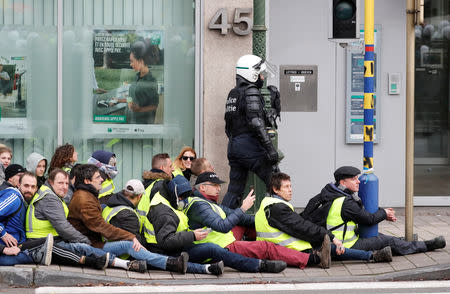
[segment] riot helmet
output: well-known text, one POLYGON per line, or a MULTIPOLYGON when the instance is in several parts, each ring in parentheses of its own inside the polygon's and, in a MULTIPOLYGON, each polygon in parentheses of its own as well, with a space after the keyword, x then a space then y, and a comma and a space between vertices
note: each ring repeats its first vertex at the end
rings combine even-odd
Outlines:
POLYGON ((245 55, 240 57, 236 65, 236 74, 239 75, 249 82, 254 83, 259 79, 259 74, 263 74, 266 78, 268 74, 272 77, 274 77, 276 73, 276 67, 267 61, 257 56, 253 55, 245 55))

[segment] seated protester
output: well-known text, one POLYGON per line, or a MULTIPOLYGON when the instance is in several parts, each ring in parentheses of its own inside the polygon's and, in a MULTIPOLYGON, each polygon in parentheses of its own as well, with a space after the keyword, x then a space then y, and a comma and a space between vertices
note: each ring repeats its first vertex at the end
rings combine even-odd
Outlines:
MULTIPOLYGON (((190 229, 211 228, 212 230, 208 236, 199 242, 207 242, 214 243, 232 252, 240 254, 247 257, 285 261, 288 265, 303 268, 308 264, 308 260, 321 260, 317 254, 308 254, 280 246, 270 242, 260 241, 236 241, 232 229, 239 225, 254 226, 254 216, 245 214, 245 211, 249 209, 253 204, 255 200, 252 190, 244 200, 241 207, 236 209, 232 209, 216 204, 220 190, 220 185, 223 183, 214 172, 204 172, 198 176, 196 183, 197 190, 201 193, 201 197, 189 197, 184 200, 185 206, 184 212, 188 216, 190 229)), ((329 244, 324 246, 322 254, 329 254, 330 247, 329 244)), ((179 184, 189 185, 186 182, 179 184)))
POLYGON ((117 256, 124 254, 128 254, 133 258, 138 260, 138 262, 123 261, 131 269, 139 271, 146 271, 146 264, 160 269, 185 273, 187 264, 187 259, 185 255, 178 258, 169 257, 153 253, 145 249, 137 239, 134 234, 113 226, 105 221, 102 216, 102 210, 98 198, 98 193, 101 189, 103 180, 98 169, 95 165, 87 164, 81 166, 79 172, 75 179, 75 186, 76 190, 69 205, 69 210, 68 219, 74 228, 84 235, 88 237, 94 247, 101 248, 105 251, 113 254, 117 256), (112 240, 106 243, 102 240, 112 240), (142 263, 145 259, 146 263, 142 263))
POLYGON ((27 157, 26 162, 26 170, 35 174, 37 178, 37 188, 39 189, 45 182, 46 181, 45 174, 47 167, 47 159, 39 153, 33 152, 27 157))
POLYGON ((205 172, 216 172, 211 164, 206 158, 202 157, 203 158, 198 158, 193 160, 191 166, 192 175, 194 175, 195 176, 190 179, 191 186, 195 186, 195 184, 197 177, 201 174, 205 172))
POLYGON ((10 164, 5 170, 5 180, 1 186, 0 184, 0 191, 1 191, 7 188, 17 188, 19 184, 19 180, 23 173, 26 171, 21 165, 17 164, 10 164))
POLYGON ((191 177, 192 174, 191 169, 191 165, 192 161, 196 159, 196 154, 195 150, 191 147, 187 146, 185 146, 181 151, 177 157, 175 159, 173 163, 174 170, 172 174, 173 174, 174 177, 178 175, 182 175, 183 176, 189 181, 191 177))
POLYGON ((141 218, 141 222, 144 224, 144 228, 150 227, 149 226, 148 216, 150 207, 150 202, 153 197, 159 190, 164 180, 172 180, 172 174, 173 170, 172 162, 169 155, 166 153, 160 153, 153 156, 152 161, 152 169, 149 171, 144 171, 142 176, 145 192, 136 209, 141 218))
POLYGON ((153 250, 159 250, 168 254, 172 254, 184 250, 189 253, 191 261, 196 262, 202 262, 208 259, 215 261, 223 260, 225 265, 244 272, 280 272, 285 269, 286 263, 282 261, 275 261, 250 258, 234 253, 215 244, 211 243, 205 243, 199 244, 208 234, 209 230, 197 229, 192 231, 188 230, 188 220, 185 214, 177 209, 184 202, 179 202, 179 199, 190 196, 192 192, 190 185, 185 177, 180 175, 175 177, 172 181, 165 181, 159 192, 156 193, 150 204, 149 220, 151 225, 147 230, 155 234, 146 234, 147 246, 153 250))
POLYGON ((276 243, 300 251, 308 252, 317 247, 324 238, 332 240, 331 256, 337 260, 360 260, 380 262, 388 261, 392 261, 392 253, 390 247, 387 247, 375 252, 358 250, 345 248, 340 240, 328 230, 304 219, 294 211, 293 205, 289 202, 292 198, 292 191, 290 178, 287 174, 281 173, 277 173, 272 176, 269 188, 271 195, 264 198, 255 216, 255 223, 257 234, 257 240, 264 240, 276 243))
POLYGON ((364 207, 358 195, 360 181, 358 177, 361 172, 356 167, 348 166, 344 166, 337 169, 334 173, 335 183, 331 183, 326 185, 319 194, 310 200, 303 214, 306 218, 311 219, 315 214, 314 212, 320 204, 328 209, 318 223, 331 228, 335 227, 332 233, 342 239, 345 247, 350 248, 364 250, 378 250, 389 245, 394 255, 404 255, 429 251, 446 247, 446 242, 443 235, 427 241, 414 241, 410 242, 400 238, 379 233, 377 237, 364 238, 360 237, 357 232, 357 225, 365 225, 369 226, 374 225, 384 220, 396 222, 395 211, 391 208, 379 208, 376 212, 372 213, 368 212, 364 207))
POLYGON ((5 180, 5 170, 10 164, 12 157, 12 151, 10 148, 3 144, 0 144, 0 186, 5 180))
MULTIPOLYGON (((134 234, 138 240, 142 243, 141 239, 142 225, 140 218, 135 209, 142 197, 145 191, 142 182, 136 179, 132 179, 127 182, 124 189, 120 192, 111 196, 108 201, 106 206, 103 210, 102 214, 104 219, 109 223, 117 227, 125 230, 134 234)), ((197 273, 206 274, 206 273, 219 275, 223 273, 223 262, 218 264, 208 264, 204 265, 188 263, 187 268, 187 273, 197 273)))
POLYGON ((117 161, 114 153, 104 150, 97 150, 92 153, 92 156, 88 159, 87 163, 96 165, 99 169, 99 171, 103 179, 101 191, 100 189, 98 198, 100 199, 103 197, 113 194, 115 190, 115 186, 113 180, 117 176, 118 172, 116 165, 117 161))
POLYGON ((53 246, 53 236, 50 234, 45 235, 41 240, 35 241, 29 240, 25 241, 25 229, 23 225, 25 221, 25 215, 27 202, 31 200, 36 190, 37 180, 34 174, 25 171, 19 179, 18 189, 12 188, 8 188, 0 192, 0 232, 1 238, 0 247, 5 246, 12 249, 7 249, 6 255, 10 255, 18 252, 17 248, 22 249, 24 254, 17 254, 18 257, 8 256, 4 256, 0 262, 0 265, 12 265, 18 263, 29 263, 31 257, 33 262, 48 265, 52 259, 58 264, 71 265, 89 263, 95 267, 98 266, 98 260, 75 254, 57 245, 53 246))
POLYGON ((73 194, 75 190, 74 184, 75 182, 76 175, 82 165, 80 164, 75 164, 70 171, 69 176, 69 184, 67 192, 63 199, 67 206, 70 202, 72 198, 73 194))

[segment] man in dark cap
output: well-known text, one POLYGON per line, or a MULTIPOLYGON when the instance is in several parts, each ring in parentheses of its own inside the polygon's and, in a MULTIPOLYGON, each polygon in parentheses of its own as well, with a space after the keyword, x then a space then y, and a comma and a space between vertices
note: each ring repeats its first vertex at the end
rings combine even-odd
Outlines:
POLYGON ((415 241, 409 242, 397 237, 385 235, 380 233, 376 237, 366 238, 359 237, 357 229, 359 225, 365 225, 369 226, 374 225, 384 220, 395 222, 397 220, 394 209, 390 208, 379 208, 376 212, 372 213, 368 212, 364 207, 361 200, 358 195, 360 181, 358 176, 362 173, 358 168, 350 166, 342 166, 334 172, 335 183, 330 183, 325 186, 320 193, 311 199, 302 214, 303 217, 323 226, 332 231, 335 236, 341 240, 346 248, 366 250, 378 250, 387 246, 391 247, 393 255, 403 255, 434 250, 442 248, 446 246, 446 242, 443 235, 427 241, 415 241))
POLYGON ((21 176, 26 170, 25 168, 18 164, 10 164, 5 170, 5 180, 3 183, 0 187, 0 191, 10 187, 17 188, 19 185, 19 180, 21 176))
MULTIPOLYGON (((115 154, 109 151, 103 150, 97 150, 92 153, 92 156, 88 159, 87 163, 96 165, 99 169, 102 179, 103 177, 102 187, 99 193, 98 199, 113 194, 115 190, 115 186, 113 180, 118 173, 118 171, 116 166, 117 162, 115 154)), ((104 203, 108 200, 106 198, 100 203, 104 203)))

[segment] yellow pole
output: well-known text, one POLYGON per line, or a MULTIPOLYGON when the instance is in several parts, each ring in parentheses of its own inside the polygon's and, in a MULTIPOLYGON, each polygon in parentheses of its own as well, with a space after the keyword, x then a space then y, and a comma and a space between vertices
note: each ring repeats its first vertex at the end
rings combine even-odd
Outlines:
POLYGON ((415 34, 414 30, 415 4, 415 0, 407 0, 407 29, 406 58, 407 69, 406 67, 406 154, 405 158, 406 164, 405 168, 406 172, 405 179, 405 236, 408 241, 413 241, 413 196, 414 192, 413 188, 414 180, 413 175, 414 177, 414 92, 415 74, 414 70, 415 66, 415 34))

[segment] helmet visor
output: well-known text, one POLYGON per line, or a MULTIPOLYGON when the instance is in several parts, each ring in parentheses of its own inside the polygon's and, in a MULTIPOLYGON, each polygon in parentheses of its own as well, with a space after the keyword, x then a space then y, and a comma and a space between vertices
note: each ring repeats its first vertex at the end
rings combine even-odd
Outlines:
POLYGON ((262 60, 262 62, 260 65, 260 72, 266 79, 267 77, 274 78, 277 74, 277 67, 273 64, 266 60, 262 60))

